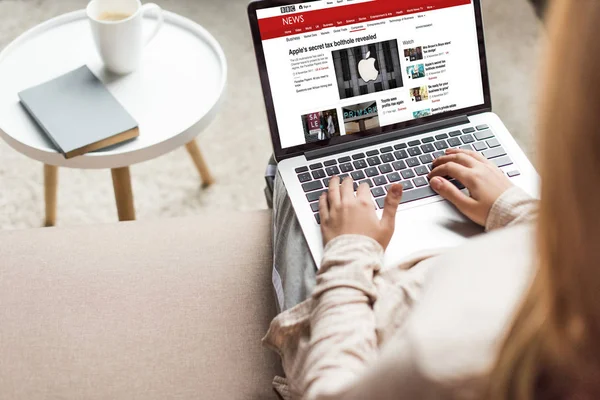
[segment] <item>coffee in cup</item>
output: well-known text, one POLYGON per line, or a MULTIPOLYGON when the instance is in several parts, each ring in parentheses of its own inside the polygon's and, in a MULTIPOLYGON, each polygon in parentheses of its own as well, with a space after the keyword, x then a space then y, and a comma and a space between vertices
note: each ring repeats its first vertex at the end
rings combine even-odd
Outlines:
POLYGON ((132 16, 129 14, 117 12, 112 12, 108 11, 103 13, 98 17, 99 22, 100 21, 109 21, 114 22, 124 20, 132 16))

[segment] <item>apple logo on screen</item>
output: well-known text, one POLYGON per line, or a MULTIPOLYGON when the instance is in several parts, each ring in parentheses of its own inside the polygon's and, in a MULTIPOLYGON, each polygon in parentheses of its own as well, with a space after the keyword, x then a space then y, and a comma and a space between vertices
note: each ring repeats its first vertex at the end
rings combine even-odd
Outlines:
POLYGON ((359 74, 362 79, 366 82, 373 81, 377 79, 379 72, 375 66, 376 58, 370 58, 370 50, 366 55, 364 59, 359 62, 358 67, 359 74))

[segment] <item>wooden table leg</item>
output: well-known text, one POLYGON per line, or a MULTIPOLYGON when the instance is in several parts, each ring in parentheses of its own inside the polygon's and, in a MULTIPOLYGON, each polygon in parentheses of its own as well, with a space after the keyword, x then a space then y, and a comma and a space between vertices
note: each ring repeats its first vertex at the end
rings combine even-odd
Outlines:
POLYGON ((121 221, 132 221, 136 219, 130 173, 129 167, 112 169, 112 174, 113 184, 119 219, 121 221))
POLYGON ((215 181, 212 175, 196 141, 194 140, 186 144, 186 148, 195 164, 201 177, 202 183, 202 187, 206 188, 215 183, 215 181))
POLYGON ((55 226, 56 222, 57 200, 58 172, 58 167, 44 164, 44 176, 45 198, 45 226, 48 227, 55 226))

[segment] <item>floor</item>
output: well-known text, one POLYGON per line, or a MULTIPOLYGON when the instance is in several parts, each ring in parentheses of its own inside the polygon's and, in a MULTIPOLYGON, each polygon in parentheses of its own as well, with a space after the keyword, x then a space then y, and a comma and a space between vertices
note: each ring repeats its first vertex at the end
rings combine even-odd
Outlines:
MULTIPOLYGON (((266 207, 262 192, 264 167, 271 151, 261 92, 245 12, 246 0, 154 0, 163 7, 193 19, 210 30, 224 48, 230 67, 229 84, 221 113, 212 126, 200 135, 199 141, 218 183, 208 190, 201 190, 199 178, 185 150, 181 149, 157 159, 135 166, 131 169, 138 219, 148 219, 192 215, 206 209, 216 212, 262 209, 266 207)), ((540 51, 543 31, 528 3, 523 0, 483 0, 493 98, 493 107, 531 157, 535 158, 533 128, 538 55, 540 51)), ((19 154, 0 140, 0 229, 21 229, 41 226, 43 219, 43 170, 41 165, 19 154)), ((116 215, 110 171, 85 171, 61 169, 59 179, 58 226, 114 222, 116 215)), ((27 29, 51 17, 85 7, 87 0, 0 0, 0 49, 27 29)))

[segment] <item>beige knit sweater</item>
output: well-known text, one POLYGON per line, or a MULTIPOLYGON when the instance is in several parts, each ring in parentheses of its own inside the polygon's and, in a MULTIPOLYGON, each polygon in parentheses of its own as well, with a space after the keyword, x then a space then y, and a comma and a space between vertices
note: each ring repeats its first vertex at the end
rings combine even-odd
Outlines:
POLYGON ((486 232, 507 228, 495 233, 488 233, 454 250, 435 250, 417 255, 394 267, 382 269, 383 248, 369 237, 350 235, 338 237, 327 245, 313 298, 279 315, 272 323, 263 343, 280 354, 287 379, 276 378, 273 385, 284 399, 336 400, 341 399, 430 399, 475 398, 481 395, 486 376, 493 364, 503 336, 510 325, 515 310, 535 274, 532 252, 534 231, 531 222, 535 218, 537 202, 515 186, 502 195, 493 206, 486 224, 486 232))

